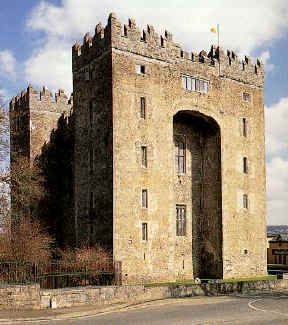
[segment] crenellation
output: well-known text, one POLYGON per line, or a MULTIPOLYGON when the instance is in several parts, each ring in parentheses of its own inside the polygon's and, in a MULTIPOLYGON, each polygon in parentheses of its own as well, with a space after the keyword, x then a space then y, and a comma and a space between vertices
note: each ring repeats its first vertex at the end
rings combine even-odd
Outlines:
MULTIPOLYGON (((261 87, 263 86, 263 74, 259 73, 259 69, 256 65, 252 63, 251 58, 245 56, 243 61, 238 59, 234 51, 228 50, 225 52, 223 48, 219 48, 215 45, 211 47, 208 53, 203 49, 197 56, 194 52, 190 53, 186 51, 178 44, 174 42, 172 34, 166 30, 164 35, 159 35, 155 30, 154 26, 148 24, 146 29, 141 32, 134 19, 128 18, 128 24, 122 24, 117 19, 116 15, 113 12, 108 19, 108 23, 104 29, 101 23, 97 24, 95 30, 95 34, 92 38, 88 32, 84 37, 82 47, 77 43, 72 47, 73 57, 73 71, 79 70, 83 66, 88 64, 94 59, 101 56, 106 50, 111 51, 114 49, 131 52, 140 55, 172 63, 180 59, 184 59, 192 63, 206 64, 209 66, 215 66, 217 61, 221 68, 221 76, 232 79, 254 84, 261 87)), ((215 70, 214 75, 218 72, 215 70)))
POLYGON ((65 93, 63 89, 59 89, 57 93, 53 96, 51 91, 44 86, 40 92, 34 89, 30 83, 26 90, 21 91, 21 93, 11 99, 10 104, 10 111, 19 110, 19 109, 24 110, 26 106, 33 105, 37 110, 42 111, 46 111, 57 112, 61 113, 63 110, 62 106, 71 105, 69 102, 68 97, 65 93))

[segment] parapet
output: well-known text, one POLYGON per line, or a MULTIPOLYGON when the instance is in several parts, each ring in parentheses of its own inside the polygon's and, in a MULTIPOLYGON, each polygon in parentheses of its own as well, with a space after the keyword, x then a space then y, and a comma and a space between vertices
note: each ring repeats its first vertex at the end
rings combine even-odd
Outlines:
POLYGON ((165 31, 164 35, 159 35, 152 25, 147 25, 146 29, 142 31, 137 27, 135 20, 130 18, 127 24, 121 24, 114 13, 110 13, 107 24, 104 28, 100 23, 96 25, 94 37, 87 33, 84 37, 82 45, 76 41, 72 49, 73 67, 73 72, 82 68, 96 58, 102 56, 106 51, 117 49, 168 62, 176 64, 203 64, 207 66, 215 68, 215 75, 219 74, 219 63, 220 65, 220 76, 232 79, 262 87, 264 79, 264 67, 258 58, 254 64, 248 56, 243 59, 239 59, 235 52, 230 50, 224 51, 221 47, 220 49, 212 45, 209 51, 202 50, 198 53, 185 51, 178 43, 174 42, 172 33, 165 31))
POLYGON ((72 104, 72 98, 68 99, 68 98, 63 89, 59 89, 53 96, 51 91, 48 88, 44 87, 39 91, 35 90, 30 83, 25 91, 21 91, 21 93, 11 99, 10 104, 10 111, 14 111, 19 110, 23 111, 25 109, 30 110, 32 109, 42 111, 48 111, 60 113, 64 111, 70 111, 72 104))

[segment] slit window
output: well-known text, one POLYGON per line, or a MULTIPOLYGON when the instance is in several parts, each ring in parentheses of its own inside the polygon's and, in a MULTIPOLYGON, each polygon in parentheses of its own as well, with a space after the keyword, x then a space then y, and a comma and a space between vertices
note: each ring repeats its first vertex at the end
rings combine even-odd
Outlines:
POLYGON ((147 146, 141 146, 141 155, 142 167, 148 168, 147 167, 147 146))
POLYGON ((90 129, 93 125, 93 108, 91 100, 89 103, 89 115, 90 129))
POLYGON ((148 239, 148 224, 146 223, 142 223, 142 239, 143 241, 147 241, 148 239))
POLYGON ((90 173, 94 171, 94 152, 93 148, 90 148, 89 155, 89 167, 90 173))
POLYGON ((248 131, 247 133, 248 129, 248 123, 246 118, 242 118, 242 135, 245 137, 247 137, 248 131))
POLYGON ((145 97, 141 97, 140 100, 140 117, 144 119, 146 118, 146 101, 145 97))
POLYGON ((142 192, 142 208, 148 208, 148 193, 147 189, 143 189, 142 192))
POLYGON ((176 205, 176 235, 179 236, 185 236, 186 234, 186 206, 184 205, 176 205))
POLYGON ((248 195, 247 194, 243 194, 243 207, 244 209, 248 209, 248 195))
POLYGON ((243 157, 243 173, 247 174, 248 172, 248 161, 247 157, 243 157))
POLYGON ((94 209, 95 205, 94 207, 94 192, 92 191, 91 190, 90 195, 89 206, 90 212, 94 209))

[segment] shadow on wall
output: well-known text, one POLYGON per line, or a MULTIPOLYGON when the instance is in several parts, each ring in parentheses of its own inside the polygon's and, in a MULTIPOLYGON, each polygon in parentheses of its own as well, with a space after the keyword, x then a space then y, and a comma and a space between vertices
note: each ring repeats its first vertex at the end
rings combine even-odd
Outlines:
POLYGON ((70 246, 75 246, 74 217, 73 181, 74 134, 74 117, 73 110, 68 114, 62 113, 57 123, 57 128, 52 130, 49 142, 44 144, 42 148, 41 153, 36 159, 39 166, 43 172, 45 193, 39 204, 39 214, 47 226, 50 234, 55 238, 57 246, 61 247, 70 246))

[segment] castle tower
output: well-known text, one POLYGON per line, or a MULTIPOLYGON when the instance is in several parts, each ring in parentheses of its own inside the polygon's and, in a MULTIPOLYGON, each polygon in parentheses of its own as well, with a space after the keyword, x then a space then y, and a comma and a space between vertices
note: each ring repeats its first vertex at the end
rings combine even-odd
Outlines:
POLYGON ((20 155, 22 155, 28 158, 33 162, 36 156, 41 154, 41 150, 44 144, 49 142, 52 130, 57 128, 57 123, 62 113, 69 115, 72 105, 72 104, 62 89, 56 93, 53 99, 52 94, 45 86, 39 93, 30 84, 26 91, 22 91, 20 95, 13 97, 10 103, 10 140, 11 162, 20 155))
POLYGON ((209 52, 189 53, 174 42, 171 32, 160 37, 150 24, 142 33, 131 18, 125 26, 119 22, 114 14, 110 14, 107 26, 97 25, 93 37, 86 33, 82 46, 77 42, 72 48, 75 121, 75 220, 78 242, 100 243, 112 249, 115 262, 122 263, 122 283, 132 283, 142 281, 171 281, 196 277, 209 278, 226 278, 266 275, 266 219, 263 84, 264 75, 263 66, 258 60, 255 66, 247 56, 242 62, 234 52, 212 47, 209 52))
MULTIPOLYGON (((23 171, 30 166, 18 159, 22 157, 26 157, 32 166, 36 158, 41 168, 41 172, 45 186, 45 194, 37 205, 37 217, 42 219, 50 232, 60 245, 70 244, 74 242, 74 231, 73 176, 73 160, 74 142, 72 132, 74 132, 73 127, 70 122, 72 118, 72 96, 69 101, 63 90, 59 90, 53 98, 50 91, 44 87, 39 93, 29 84, 27 91, 23 91, 17 97, 13 97, 10 103, 10 141, 11 163, 11 174, 12 176, 19 172, 19 163, 23 171)), ((13 188, 13 183, 12 181, 11 196, 12 221, 16 220, 17 216, 24 217, 28 207, 17 196, 17 189, 13 188)))

